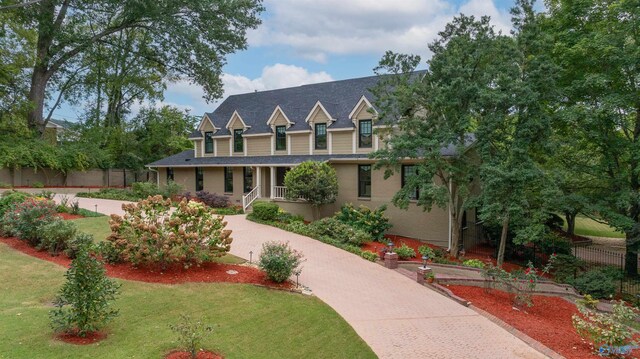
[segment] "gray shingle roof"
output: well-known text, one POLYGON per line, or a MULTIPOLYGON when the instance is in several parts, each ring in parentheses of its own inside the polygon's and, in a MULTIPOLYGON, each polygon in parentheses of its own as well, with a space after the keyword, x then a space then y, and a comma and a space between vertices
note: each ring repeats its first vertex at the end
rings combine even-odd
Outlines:
POLYGON ((202 157, 194 158, 194 150, 186 150, 180 153, 157 161, 147 165, 150 167, 180 167, 211 166, 236 166, 259 165, 295 165, 309 160, 318 161, 324 161, 346 159, 367 159, 368 154, 347 154, 325 155, 285 155, 263 156, 241 156, 209 157, 202 157))
POLYGON ((230 135, 225 128, 234 111, 238 111, 238 113, 247 126, 252 127, 245 133, 270 133, 271 129, 267 125, 267 121, 278 105, 290 120, 295 123, 287 131, 296 131, 310 129, 305 119, 319 100, 332 117, 337 120, 330 128, 337 128, 354 127, 348 116, 364 94, 369 101, 373 101, 373 96, 369 90, 379 81, 377 76, 359 78, 306 85, 288 88, 235 95, 230 96, 213 112, 207 114, 217 128, 222 128, 213 136, 230 135))

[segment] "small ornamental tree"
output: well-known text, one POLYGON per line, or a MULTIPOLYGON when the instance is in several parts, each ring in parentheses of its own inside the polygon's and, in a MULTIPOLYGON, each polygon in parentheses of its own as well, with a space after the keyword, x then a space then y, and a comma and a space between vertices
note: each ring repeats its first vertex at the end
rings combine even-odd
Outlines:
POLYGON ((287 280, 292 275, 297 272, 301 272, 299 268, 303 257, 302 253, 291 248, 288 243, 276 242, 265 242, 262 247, 262 251, 259 258, 259 267, 266 272, 268 278, 277 283, 281 283, 287 280))
POLYGON ((120 285, 114 281, 107 278, 105 269, 102 263, 89 254, 88 248, 83 248, 78 253, 65 275, 67 280, 54 301, 55 308, 50 313, 51 324, 55 331, 70 333, 83 337, 90 333, 98 330, 117 315, 118 311, 110 308, 110 303, 116 299, 120 285))
POLYGON ((171 263, 181 263, 186 269, 192 265, 210 261, 215 257, 222 256, 228 252, 232 241, 230 230, 225 230, 226 223, 221 216, 215 215, 211 209, 201 203, 184 199, 180 202, 175 210, 171 212, 171 200, 158 195, 136 203, 123 205, 124 216, 112 215, 110 223, 112 233, 107 239, 110 243, 110 251, 114 252, 120 261, 130 262, 135 265, 142 264, 158 264, 164 269, 171 263))
MULTIPOLYGON (((304 199, 314 207, 316 213, 319 206, 324 204, 335 203, 338 192, 338 183, 335 169, 325 162, 306 161, 291 169, 285 176, 286 196, 287 200, 293 200, 304 199)), ((317 217, 317 213, 313 214, 317 217)))

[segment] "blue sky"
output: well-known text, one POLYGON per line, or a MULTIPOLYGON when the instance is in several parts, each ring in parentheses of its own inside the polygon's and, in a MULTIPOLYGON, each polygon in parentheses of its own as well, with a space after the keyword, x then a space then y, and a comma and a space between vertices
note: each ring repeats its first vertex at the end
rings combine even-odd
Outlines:
MULTIPOLYGON (((430 56, 427 46, 453 17, 461 12, 470 15, 489 15, 497 29, 509 32, 510 24, 509 8, 513 6, 513 0, 264 0, 263 24, 259 28, 248 33, 248 49, 228 57, 223 78, 225 93, 223 98, 211 104, 202 99, 202 88, 184 81, 169 84, 163 100, 152 105, 159 106, 166 104, 173 105, 197 115, 214 110, 218 103, 227 96, 233 94, 373 75, 373 69, 386 50, 422 55, 423 61, 430 56)), ((81 110, 65 105, 55 112, 54 118, 75 120, 81 110)), ((133 112, 149 103, 134 105, 133 112)))

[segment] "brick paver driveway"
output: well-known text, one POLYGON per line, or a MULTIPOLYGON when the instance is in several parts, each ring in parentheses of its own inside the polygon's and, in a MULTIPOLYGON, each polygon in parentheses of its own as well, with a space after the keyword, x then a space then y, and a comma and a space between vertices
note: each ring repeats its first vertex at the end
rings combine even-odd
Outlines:
MULTIPOLYGON (((311 288, 315 295, 335 309, 371 347, 380 358, 480 358, 484 359, 511 358, 545 358, 545 356, 481 315, 395 272, 344 251, 309 238, 248 221, 242 216, 227 216, 228 228, 233 230, 232 254, 249 259, 249 252, 253 250, 253 259, 257 258, 262 244, 267 241, 289 241, 292 247, 303 252, 306 258, 300 279, 301 283, 311 288)), ((121 213, 120 202, 92 199, 79 199, 82 206, 91 210, 96 203, 100 212, 121 213)))

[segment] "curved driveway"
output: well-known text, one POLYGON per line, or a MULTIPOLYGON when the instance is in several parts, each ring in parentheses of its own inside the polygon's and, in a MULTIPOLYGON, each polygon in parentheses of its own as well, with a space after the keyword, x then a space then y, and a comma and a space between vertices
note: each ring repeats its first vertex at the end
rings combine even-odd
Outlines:
MULTIPOLYGON (((380 358, 545 358, 545 356, 483 316, 421 285, 398 273, 339 249, 309 238, 246 220, 245 216, 226 216, 228 228, 233 230, 232 254, 248 259, 250 250, 256 259, 263 243, 269 241, 289 241, 292 247, 303 252, 306 259, 300 278, 301 283, 311 288, 313 293, 339 313, 371 347, 380 358)), ((100 213, 122 213, 120 207, 122 202, 105 200, 78 198, 82 207, 93 210, 96 203, 100 213)))

